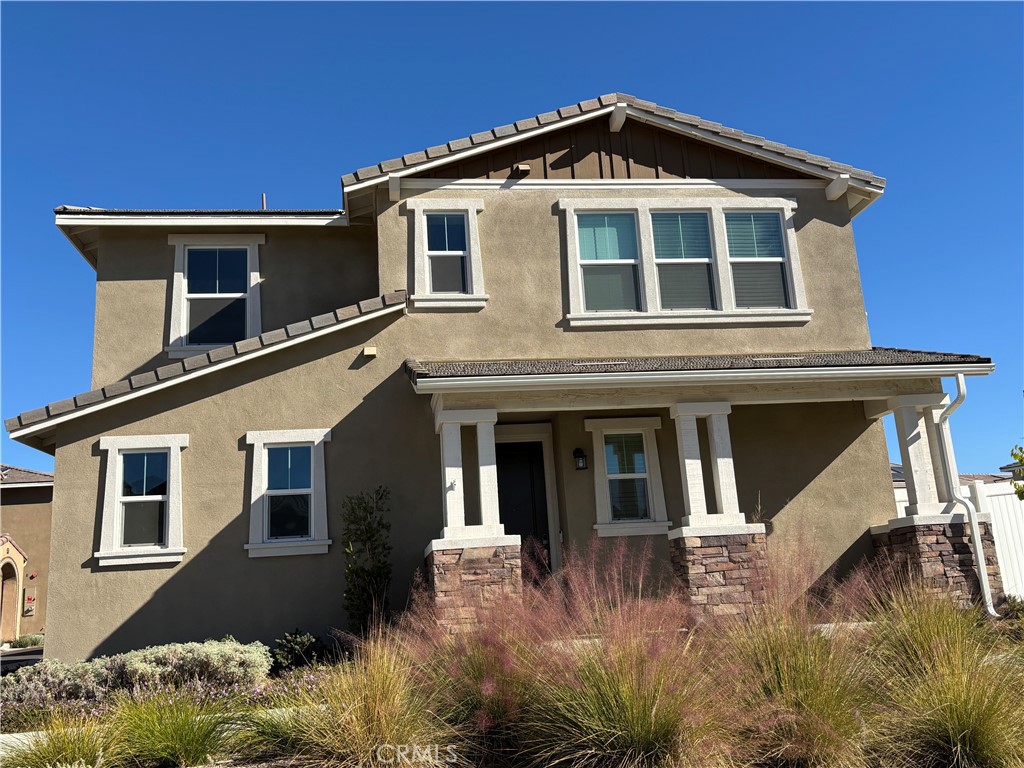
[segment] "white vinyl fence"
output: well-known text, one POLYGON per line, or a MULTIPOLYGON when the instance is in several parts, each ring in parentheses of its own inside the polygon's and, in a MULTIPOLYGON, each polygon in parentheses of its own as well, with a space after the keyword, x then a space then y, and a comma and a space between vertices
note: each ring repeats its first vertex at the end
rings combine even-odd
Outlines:
MULTIPOLYGON (((1004 592, 1024 599, 1024 503, 1017 498, 1010 482, 989 483, 975 482, 961 487, 961 493, 973 502, 978 512, 991 514, 997 556, 1001 573, 1004 592)), ((908 502, 906 490, 897 487, 894 491, 898 507, 902 509, 908 502)))

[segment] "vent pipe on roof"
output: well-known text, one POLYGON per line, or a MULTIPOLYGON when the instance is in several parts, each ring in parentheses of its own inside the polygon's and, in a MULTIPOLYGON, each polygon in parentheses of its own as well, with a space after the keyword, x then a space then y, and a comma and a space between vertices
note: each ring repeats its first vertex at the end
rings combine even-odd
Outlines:
POLYGON ((265 192, 261 194, 261 196, 262 210, 266 211, 267 209, 267 197, 265 192))

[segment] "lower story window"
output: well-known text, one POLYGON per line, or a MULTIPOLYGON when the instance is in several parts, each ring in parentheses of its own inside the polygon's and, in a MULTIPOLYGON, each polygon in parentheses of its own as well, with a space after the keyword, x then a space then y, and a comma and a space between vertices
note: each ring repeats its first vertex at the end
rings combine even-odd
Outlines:
POLYGON ((106 474, 101 523, 100 547, 94 554, 100 566, 132 565, 181 562, 186 551, 183 545, 183 526, 181 453, 188 445, 189 435, 147 435, 143 436, 105 436, 100 439, 100 449, 106 456, 106 474))
POLYGON ((607 469, 612 520, 630 520, 647 519, 651 516, 648 498, 648 482, 647 465, 644 447, 644 437, 642 433, 615 433, 604 435, 605 460, 607 469))
POLYGON ((311 554, 325 554, 332 542, 328 537, 324 443, 330 441, 330 429, 287 430, 250 432, 246 436, 247 443, 253 446, 249 543, 245 547, 251 557, 311 554))
POLYGON ((128 451, 121 454, 122 492, 121 502, 122 510, 122 545, 126 547, 133 546, 162 546, 166 544, 166 515, 169 455, 167 451, 147 452, 128 451))
POLYGON ((661 417, 655 417, 585 419, 585 429, 593 433, 595 460, 594 474, 596 530, 600 536, 647 535, 667 532, 669 527, 655 434, 661 425, 661 417))
POLYGON ((310 537, 311 531, 312 481, 312 444, 291 446, 271 446, 267 448, 268 478, 268 488, 266 494, 266 528, 268 540, 295 539, 305 539, 310 537))

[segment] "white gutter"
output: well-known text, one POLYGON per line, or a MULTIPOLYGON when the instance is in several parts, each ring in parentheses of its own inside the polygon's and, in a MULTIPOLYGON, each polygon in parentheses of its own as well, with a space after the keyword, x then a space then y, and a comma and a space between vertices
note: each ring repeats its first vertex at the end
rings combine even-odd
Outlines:
POLYGON ((414 383, 416 393, 453 392, 463 391, 490 392, 534 390, 556 390, 568 387, 584 388, 611 388, 623 386, 657 386, 677 384, 732 383, 767 383, 783 381, 856 380, 907 378, 937 378, 959 375, 987 375, 996 369, 993 364, 930 365, 821 367, 813 368, 623 372, 603 373, 512 375, 422 378, 414 383))
POLYGON ((98 212, 86 215, 80 214, 56 214, 55 223, 58 227, 93 226, 233 226, 237 225, 268 226, 347 226, 347 217, 346 213, 330 214, 291 214, 275 216, 267 216, 259 213, 249 214, 212 214, 178 215, 151 214, 121 215, 98 212))
POLYGON ((938 421, 941 437, 939 442, 944 470, 944 483, 948 497, 965 508, 971 529, 972 544, 974 549, 976 567, 983 600, 986 611, 990 617, 998 618, 999 614, 995 610, 988 576, 984 550, 976 510, 971 501, 961 495, 958 482, 954 482, 953 478, 959 479, 952 451, 952 442, 948 419, 962 404, 966 397, 966 386, 963 373, 957 373, 955 377, 957 389, 956 398, 940 413, 938 421))

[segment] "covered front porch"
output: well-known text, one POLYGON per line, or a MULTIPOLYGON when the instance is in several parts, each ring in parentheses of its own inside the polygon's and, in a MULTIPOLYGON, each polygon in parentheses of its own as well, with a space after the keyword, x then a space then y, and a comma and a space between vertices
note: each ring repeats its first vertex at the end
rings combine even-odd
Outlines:
POLYGON ((406 363, 416 391, 431 397, 434 426, 440 442, 444 525, 425 550, 434 589, 444 603, 468 592, 477 601, 518 591, 524 553, 540 554, 545 566, 557 571, 567 548, 584 549, 593 537, 645 537, 656 557, 682 581, 697 611, 712 614, 739 613, 762 598, 769 552, 799 553, 817 573, 845 569, 874 552, 873 529, 909 514, 953 514, 953 504, 933 507, 926 489, 935 488, 936 504, 949 466, 923 447, 935 408, 942 407, 941 375, 971 362, 904 360, 887 366, 877 353, 859 365, 825 366, 811 356, 652 359, 607 361, 529 361, 473 363, 406 363), (901 446, 921 475, 917 507, 897 511, 892 495, 881 415, 895 407, 919 414, 919 430, 899 429, 901 446))

